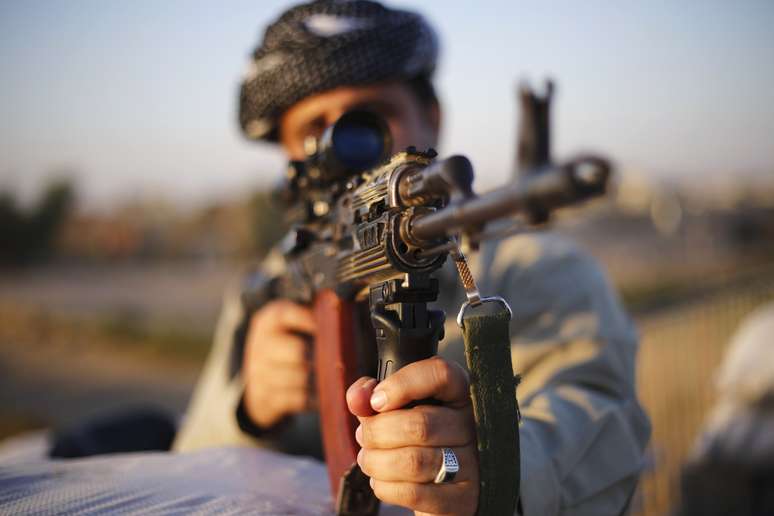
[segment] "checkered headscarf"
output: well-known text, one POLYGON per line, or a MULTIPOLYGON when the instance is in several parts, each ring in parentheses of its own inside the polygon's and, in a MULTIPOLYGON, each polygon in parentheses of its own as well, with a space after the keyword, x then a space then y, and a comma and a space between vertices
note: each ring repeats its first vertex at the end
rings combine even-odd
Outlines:
POLYGON ((429 78, 434 72, 438 51, 437 37, 424 18, 415 13, 387 8, 376 2, 367 0, 319 0, 291 8, 267 28, 261 45, 254 51, 249 69, 241 85, 239 108, 239 122, 244 133, 249 139, 277 141, 277 121, 285 110, 307 96, 345 85, 362 85, 390 80, 412 79, 423 75, 429 78))

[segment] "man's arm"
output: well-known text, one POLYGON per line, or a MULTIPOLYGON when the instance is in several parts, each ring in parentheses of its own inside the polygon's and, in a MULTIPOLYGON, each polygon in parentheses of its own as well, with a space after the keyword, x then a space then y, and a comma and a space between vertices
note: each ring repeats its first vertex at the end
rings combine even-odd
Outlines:
POLYGON ((549 235, 538 237, 520 237, 502 243, 485 264, 490 285, 500 285, 514 312, 512 327, 512 355, 514 368, 524 377, 518 391, 523 419, 520 428, 522 468, 522 503, 525 514, 620 514, 628 502, 643 464, 644 450, 650 435, 649 422, 636 397, 635 387, 636 331, 595 261, 564 240, 549 235))
MULTIPOLYGON (((305 345, 295 328, 300 332, 308 330, 308 321, 297 313, 301 307, 282 308, 282 301, 259 317, 245 312, 241 298, 244 281, 238 281, 227 289, 212 348, 199 379, 190 403, 173 446, 178 451, 228 445, 258 446, 293 454, 309 455, 320 458, 319 421, 316 413, 303 411, 308 404, 308 398, 298 401, 293 389, 274 388, 259 384, 274 381, 278 375, 269 374, 279 369, 270 367, 270 363, 289 360, 303 369, 307 359, 301 348, 305 345), (270 406, 260 399, 261 392, 273 395, 270 406), (266 418, 256 417, 256 406, 267 411, 262 413, 266 418), (285 332, 287 339, 273 335, 285 332)), ((269 258, 263 265, 264 270, 277 271, 278 265, 269 258)), ((292 375, 279 375, 279 381, 295 381, 292 375)))

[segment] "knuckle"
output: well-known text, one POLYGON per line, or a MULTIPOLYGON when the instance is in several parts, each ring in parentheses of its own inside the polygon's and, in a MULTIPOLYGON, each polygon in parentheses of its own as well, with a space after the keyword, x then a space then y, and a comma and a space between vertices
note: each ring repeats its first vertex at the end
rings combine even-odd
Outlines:
POLYGON ((251 340, 256 340, 262 338, 268 333, 274 331, 277 325, 278 317, 278 308, 273 304, 269 304, 252 314, 249 325, 248 336, 251 340))
POLYGON ((245 385, 245 392, 257 392, 260 386, 264 383, 263 381, 265 376, 261 371, 261 365, 259 361, 255 360, 251 360, 247 357, 243 366, 243 374, 245 385))
POLYGON ((372 489, 377 498, 383 501, 390 501, 387 493, 384 487, 384 483, 373 477, 372 478, 374 481, 372 485, 372 489))
POLYGON ((286 321, 294 325, 302 325, 307 322, 311 315, 311 313, 309 309, 289 301, 284 301, 284 303, 281 307, 282 315, 286 321))
POLYGON ((267 304, 256 313, 254 317, 255 318, 262 322, 268 322, 276 320, 276 316, 280 313, 281 307, 280 301, 275 301, 267 304))
POLYGON ((248 383, 246 387, 244 396, 245 408, 250 412, 254 411, 258 408, 260 408, 264 401, 261 390, 256 388, 253 384, 248 383))
POLYGON ((366 448, 375 443, 374 431, 371 424, 368 420, 363 420, 361 423, 361 437, 363 441, 363 447, 366 448))
POLYGON ((263 367, 265 362, 262 358, 262 353, 258 344, 254 339, 248 339, 245 345, 243 356, 242 371, 248 385, 251 381, 261 383, 260 381, 264 374, 263 367))
POLYGON ((421 476, 427 464, 425 456, 420 450, 410 450, 405 458, 405 463, 409 474, 415 478, 421 476))
POLYGON ((303 364, 306 359, 306 351, 304 343, 300 338, 296 337, 290 337, 285 344, 285 351, 288 355, 291 360, 299 364, 303 364))
POLYGON ((259 312, 266 322, 275 325, 279 325, 289 316, 295 315, 297 307, 294 303, 284 299, 279 299, 271 302, 264 306, 259 312))
POLYGON ((400 486, 398 494, 403 503, 402 504, 409 507, 416 507, 422 500, 420 489, 415 483, 405 483, 400 486))
POLYGON ((374 462, 371 451, 365 448, 360 448, 358 455, 359 459, 357 461, 363 473, 370 477, 374 477, 372 464, 374 462))
POLYGON ((281 312, 291 307, 296 306, 292 302, 286 299, 280 298, 281 299, 276 299, 268 303, 267 306, 270 307, 277 312, 281 312))
POLYGON ((427 442, 431 434, 431 423, 429 414, 425 411, 416 409, 406 421, 406 434, 415 442, 421 444, 427 442))
POLYGON ((308 403, 308 395, 303 392, 299 392, 293 396, 289 396, 286 401, 286 405, 289 410, 296 411, 301 411, 305 409, 308 403))
POLYGON ((450 363, 441 357, 435 357, 433 360, 433 375, 438 385, 446 385, 450 383, 454 375, 454 372, 450 363))
POLYGON ((250 316, 250 323, 247 329, 247 339, 248 343, 255 340, 255 338, 263 332, 264 324, 264 319, 263 310, 256 312, 250 316))

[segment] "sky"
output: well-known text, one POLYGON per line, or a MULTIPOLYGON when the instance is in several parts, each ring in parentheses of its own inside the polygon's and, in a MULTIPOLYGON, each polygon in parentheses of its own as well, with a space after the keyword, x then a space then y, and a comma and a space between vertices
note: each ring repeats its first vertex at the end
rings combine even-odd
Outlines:
MULTIPOLYGON (((417 2, 395 1, 390 5, 414 9, 426 15, 439 32, 443 54, 436 81, 445 108, 440 155, 463 153, 472 159, 480 190, 507 180, 513 162, 516 119, 515 87, 520 79, 539 86, 547 76, 557 81, 553 120, 554 155, 557 160, 588 149, 609 155, 622 170, 658 177, 696 178, 743 173, 774 174, 774 1, 729 1, 556 2, 427 0, 417 2)), ((291 4, 273 0, 240 0, 206 1, 1 0, 0 13, 0 187, 29 196, 54 176, 73 176, 86 204, 103 206, 140 196, 162 197, 195 205, 239 194, 277 181, 285 161, 276 148, 243 140, 236 125, 236 88, 265 26, 291 4)))

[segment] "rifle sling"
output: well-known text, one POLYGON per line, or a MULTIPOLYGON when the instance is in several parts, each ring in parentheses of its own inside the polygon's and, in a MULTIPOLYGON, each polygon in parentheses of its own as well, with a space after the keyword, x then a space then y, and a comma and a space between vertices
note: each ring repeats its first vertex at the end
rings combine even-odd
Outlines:
POLYGON ((474 306, 469 306, 462 320, 462 326, 467 364, 470 372, 470 389, 476 425, 480 475, 480 492, 477 516, 498 516, 515 514, 519 496, 520 476, 520 457, 518 423, 519 415, 515 391, 517 381, 514 377, 512 365, 509 334, 510 312, 506 304, 498 302, 489 302, 474 306))

